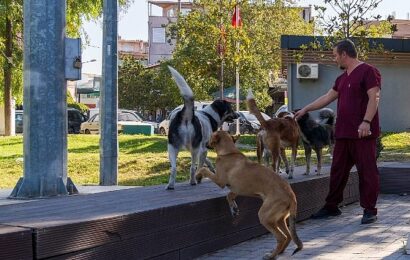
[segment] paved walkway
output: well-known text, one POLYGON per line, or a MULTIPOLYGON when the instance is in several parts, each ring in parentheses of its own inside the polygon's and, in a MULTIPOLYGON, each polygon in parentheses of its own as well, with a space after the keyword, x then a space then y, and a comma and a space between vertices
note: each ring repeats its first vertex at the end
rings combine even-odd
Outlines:
MULTIPOLYGON (((355 203, 342 208, 343 215, 323 220, 317 220, 309 219, 297 224, 297 231, 300 238, 304 244, 304 249, 293 256, 290 256, 296 245, 292 242, 284 253, 277 259, 327 259, 332 260, 339 259, 343 260, 356 259, 398 259, 402 260, 406 259, 410 259, 410 255, 406 255, 405 252, 407 238, 410 233, 410 196, 388 195, 380 195, 378 205, 378 215, 379 219, 376 223, 365 225, 360 224, 362 213, 359 203, 355 203)), ((275 247, 276 243, 273 235, 269 234, 258 238, 241 243, 232 247, 214 252, 203 256, 198 259, 203 260, 224 260, 233 259, 237 260, 254 259, 261 259, 265 253, 269 252, 275 247)))

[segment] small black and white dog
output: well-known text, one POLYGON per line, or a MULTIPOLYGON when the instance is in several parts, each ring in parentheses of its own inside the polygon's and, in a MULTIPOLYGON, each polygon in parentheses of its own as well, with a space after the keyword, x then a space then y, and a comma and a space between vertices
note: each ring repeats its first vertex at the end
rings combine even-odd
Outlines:
POLYGON ((304 147, 306 160, 306 170, 305 175, 310 175, 310 162, 312 149, 314 150, 317 156, 317 175, 321 175, 322 157, 322 151, 323 147, 328 145, 330 149, 330 153, 332 157, 333 152, 334 138, 334 131, 335 115, 332 109, 328 108, 324 108, 319 111, 319 120, 315 121, 310 115, 309 113, 304 114, 297 122, 298 122, 304 147))
POLYGON ((201 167, 205 164, 214 172, 214 167, 207 157, 207 145, 212 133, 218 129, 224 121, 232 121, 238 117, 237 113, 233 111, 232 107, 227 101, 221 100, 217 100, 200 111, 194 111, 194 99, 192 90, 180 73, 171 67, 168 67, 177 85, 184 100, 184 105, 181 110, 172 114, 170 120, 170 124, 168 136, 168 154, 171 165, 171 169, 169 181, 166 189, 174 189, 176 177, 176 171, 177 157, 180 150, 183 146, 191 152, 190 182, 191 186, 196 184, 195 176, 196 164, 201 167))

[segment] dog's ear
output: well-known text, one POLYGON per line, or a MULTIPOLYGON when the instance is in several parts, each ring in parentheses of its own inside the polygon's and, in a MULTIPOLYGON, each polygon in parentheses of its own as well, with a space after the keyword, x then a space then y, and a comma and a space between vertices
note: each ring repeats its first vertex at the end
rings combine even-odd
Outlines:
POLYGON ((240 134, 236 135, 231 135, 231 137, 234 143, 236 143, 236 141, 240 138, 240 134))

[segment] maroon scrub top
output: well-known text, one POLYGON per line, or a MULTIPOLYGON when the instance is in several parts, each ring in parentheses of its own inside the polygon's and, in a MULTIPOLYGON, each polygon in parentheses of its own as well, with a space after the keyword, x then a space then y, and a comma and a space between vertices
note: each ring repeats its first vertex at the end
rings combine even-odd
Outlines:
MULTIPOLYGON (((333 89, 338 92, 337 115, 335 130, 335 138, 340 139, 344 138, 353 139, 359 139, 358 129, 364 118, 366 111, 369 98, 368 99, 367 91, 373 87, 377 87, 381 88, 381 74, 376 68, 366 63, 363 63, 359 65, 348 75, 346 71, 336 79, 333 89)), ((376 113, 371 121, 370 128, 372 134, 365 138, 377 138, 380 133, 378 110, 376 113)))

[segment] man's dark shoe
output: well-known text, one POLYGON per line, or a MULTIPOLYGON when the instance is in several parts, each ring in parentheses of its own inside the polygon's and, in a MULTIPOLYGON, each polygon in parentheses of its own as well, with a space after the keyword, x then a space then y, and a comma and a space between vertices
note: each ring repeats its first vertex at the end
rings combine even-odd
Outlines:
POLYGON ((375 214, 365 212, 363 215, 363 216, 361 220, 361 224, 367 224, 374 223, 377 219, 377 215, 373 215, 375 214))
POLYGON ((342 212, 337 208, 333 210, 325 209, 327 208, 322 208, 316 213, 311 216, 311 218, 316 219, 322 219, 327 218, 331 216, 338 216, 342 214, 342 212))

